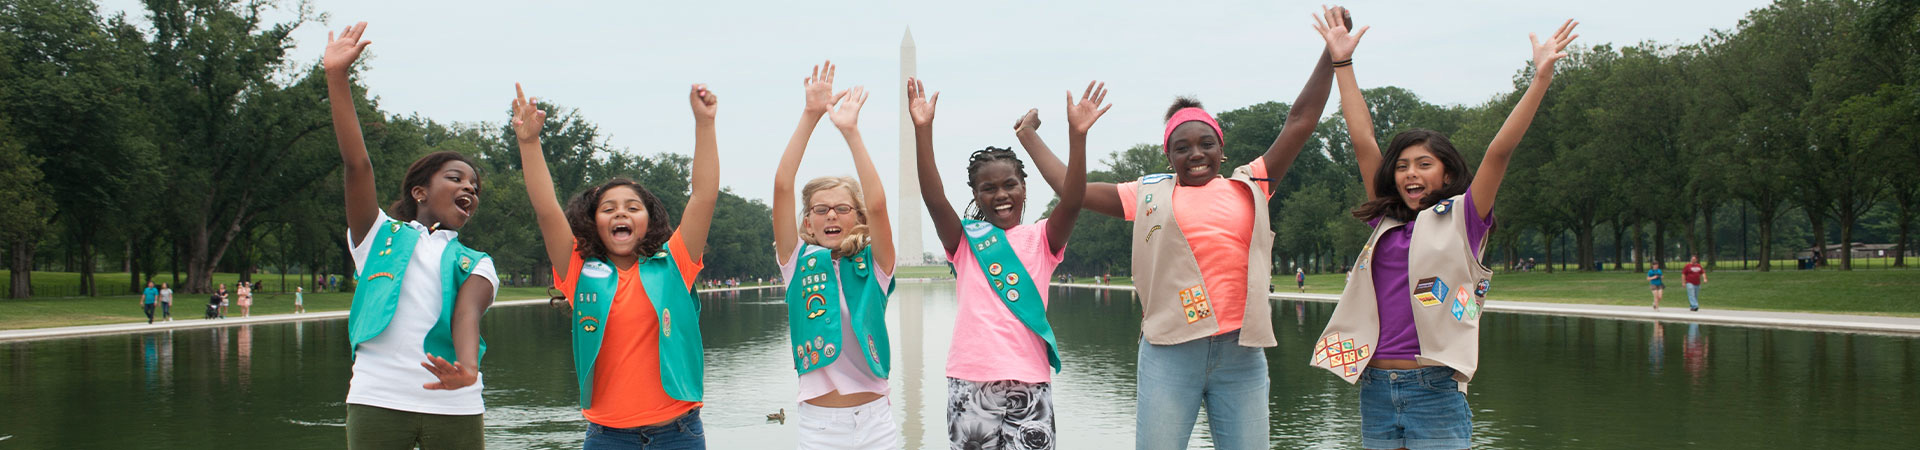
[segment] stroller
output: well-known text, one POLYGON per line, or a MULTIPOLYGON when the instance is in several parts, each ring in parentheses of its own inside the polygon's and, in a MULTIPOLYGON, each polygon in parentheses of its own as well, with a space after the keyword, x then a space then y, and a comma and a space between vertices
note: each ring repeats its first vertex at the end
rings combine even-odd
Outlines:
POLYGON ((205 315, 205 319, 213 319, 217 317, 219 307, 223 300, 220 295, 216 294, 210 296, 205 315))

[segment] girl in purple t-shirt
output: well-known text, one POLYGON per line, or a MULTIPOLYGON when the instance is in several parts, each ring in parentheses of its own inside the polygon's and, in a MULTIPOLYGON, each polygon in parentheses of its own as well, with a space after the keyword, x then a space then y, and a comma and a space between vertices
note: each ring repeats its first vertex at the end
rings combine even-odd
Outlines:
MULTIPOLYGON (((1333 11, 1329 11, 1315 23, 1332 56, 1355 155, 1369 200, 1352 213, 1376 228, 1385 217, 1406 223, 1381 235, 1374 245, 1372 279, 1378 309, 1379 341, 1365 372, 1391 372, 1395 380, 1448 380, 1454 370, 1444 366, 1422 366, 1415 358, 1421 351, 1412 311, 1412 294, 1408 278, 1409 251, 1418 213, 1445 199, 1464 195, 1467 237, 1476 256, 1492 223, 1491 210, 1508 164, 1552 80, 1554 63, 1567 55, 1563 51, 1577 35, 1571 33, 1577 22, 1567 21, 1547 42, 1533 41, 1535 73, 1531 84, 1490 144, 1477 173, 1467 171, 1465 160, 1443 133, 1416 128, 1396 134, 1382 156, 1366 105, 1356 79, 1352 55, 1367 26, 1352 34, 1333 11)), ((1362 435, 1364 448, 1454 449, 1471 447, 1472 416, 1463 393, 1451 388, 1400 393, 1401 384, 1362 382, 1361 387, 1362 435)))

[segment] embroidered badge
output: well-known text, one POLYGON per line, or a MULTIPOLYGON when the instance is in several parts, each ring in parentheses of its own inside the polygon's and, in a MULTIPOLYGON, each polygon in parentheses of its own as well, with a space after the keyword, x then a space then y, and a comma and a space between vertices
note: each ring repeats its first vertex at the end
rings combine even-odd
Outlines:
POLYGON ((582 330, 588 332, 596 332, 599 328, 600 321, 596 318, 591 316, 583 316, 579 321, 582 330))
POLYGON ((661 329, 664 337, 671 337, 672 324, 671 320, 670 309, 662 309, 661 314, 661 323, 662 321, 661 329))
POLYGON ((968 224, 964 227, 966 232, 970 237, 977 238, 984 236, 989 230, 992 225, 986 222, 974 222, 968 224))
POLYGON ((1431 277, 1420 280, 1416 285, 1413 293, 1413 297, 1426 307, 1431 307, 1443 303, 1450 292, 1446 283, 1438 277, 1431 277))
POLYGON ((806 264, 808 269, 813 269, 818 261, 819 260, 810 258, 807 262, 806 264))
POLYGON ((1155 232, 1156 232, 1163 227, 1160 225, 1153 225, 1150 229, 1145 238, 1145 242, 1150 243, 1153 236, 1155 232))
POLYGON ((814 349, 818 349, 824 347, 825 342, 823 336, 816 336, 810 347, 810 348, 814 349))
POLYGON ((1453 199, 1446 199, 1441 201, 1432 208, 1435 214, 1440 215, 1445 215, 1450 212, 1453 199))
POLYGON ((859 263, 856 267, 857 270, 861 270, 863 271, 867 269, 867 264, 863 263, 859 263))
POLYGON ((880 363, 880 358, 871 336, 867 336, 867 352, 870 359, 876 364, 880 363))
POLYGON ((1017 285, 1020 280, 1020 275, 1016 273, 1014 274, 1008 274, 1006 278, 1006 283, 1009 285, 1017 285))
POLYGON ((1019 290, 1010 290, 1006 292, 1006 297, 1009 302, 1017 302, 1020 297, 1019 290))
POLYGON ((472 270, 472 262, 470 258, 466 256, 462 256, 459 261, 459 265, 461 270, 466 271, 472 270))
POLYGON ((824 348, 824 355, 828 358, 833 358, 836 353, 836 346, 833 344, 827 344, 824 348))
POLYGON ((390 223, 390 232, 398 232, 402 226, 399 222, 395 221, 390 223))
POLYGON ((1151 174, 1143 176, 1139 181, 1143 184, 1154 184, 1172 178, 1171 174, 1163 174, 1151 174))
POLYGON ((395 278, 393 274, 386 272, 380 272, 372 275, 367 278, 369 282, 375 279, 383 277, 390 279, 394 279, 395 278))
POLYGON ((1003 267, 998 263, 991 263, 988 268, 989 274, 993 276, 1000 276, 1003 272, 1003 267))
POLYGON ((596 278, 604 278, 612 275, 613 271, 611 267, 606 264, 599 261, 589 261, 582 264, 581 275, 585 277, 596 278))
POLYGON ((862 262, 864 262, 863 257, 859 257, 857 256, 852 259, 857 263, 862 262))
POLYGON ((1005 283, 1001 280, 993 280, 994 291, 998 291, 1005 290, 1005 283))
POLYGON ((809 295, 803 305, 803 309, 809 310, 808 319, 816 319, 827 312, 824 296, 818 293, 814 293, 809 295), (817 309, 813 306, 817 301, 820 305, 817 309))
POLYGON ((1490 279, 1482 279, 1477 282, 1474 294, 1475 296, 1484 298, 1490 290, 1490 279))
POLYGON ((1189 324, 1211 317, 1211 312, 1209 300, 1203 285, 1195 285, 1179 292, 1185 314, 1189 324))
POLYGON ((668 253, 664 251, 660 251, 660 252, 655 253, 654 258, 663 258, 668 256, 668 253))
POLYGON ((1358 261, 1355 267, 1355 270, 1363 270, 1367 268, 1373 250, 1371 245, 1368 245, 1363 248, 1358 261))
POLYGON ((1370 345, 1360 345, 1356 347, 1354 339, 1341 340, 1339 334, 1335 332, 1330 334, 1317 343, 1314 352, 1314 364, 1329 368, 1336 368, 1341 369, 1341 376, 1349 378, 1358 376, 1361 371, 1361 362, 1370 357, 1370 345))
POLYGON ((1464 286, 1456 290, 1450 297, 1448 302, 1450 305, 1449 310, 1451 315, 1458 321, 1462 321, 1467 320, 1467 305, 1469 301, 1467 297, 1468 291, 1464 286))

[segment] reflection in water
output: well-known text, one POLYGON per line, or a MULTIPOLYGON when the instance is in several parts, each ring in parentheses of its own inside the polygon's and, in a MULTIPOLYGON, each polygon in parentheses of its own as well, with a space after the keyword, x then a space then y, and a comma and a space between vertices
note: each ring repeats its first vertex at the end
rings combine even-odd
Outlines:
POLYGON ((1654 321, 1651 326, 1652 330, 1652 337, 1650 341, 1648 350, 1649 358, 1650 374, 1656 377, 1659 375, 1663 366, 1664 356, 1664 328, 1660 322, 1654 321))
MULTIPOLYGON (((1907 448, 1920 439, 1920 367, 1920 339, 1687 325, 1683 371, 1663 371, 1664 325, 1579 318, 1490 314, 1482 320, 1482 369, 1468 395, 1475 412, 1475 449, 1751 448, 1907 448)), ((0 344, 0 396, 9 408, 0 417, 6 448, 254 448, 269 442, 278 450, 343 448, 344 404, 350 368, 344 320, 193 330, 0 344), (235 347, 241 349, 235 363, 226 362, 235 347)), ((796 422, 766 424, 765 414, 794 406, 795 377, 786 352, 786 310, 778 290, 761 293, 703 295, 701 305, 707 368, 705 410, 709 449, 792 448, 796 422)), ((1139 307, 1130 292, 1055 288, 1048 300, 1064 366, 1053 379, 1061 448, 1132 448, 1139 307)), ((539 306, 495 308, 482 319, 489 346, 486 389, 488 445, 494 448, 579 449, 585 427, 577 408, 565 311, 539 306)), ((1276 333, 1281 345, 1270 350, 1272 439, 1278 448, 1358 448, 1357 388, 1307 365, 1309 348, 1333 309, 1330 302, 1275 306, 1276 333)), ((895 411, 914 446, 939 449, 946 445, 944 365, 956 308, 951 284, 901 284, 888 323, 896 331, 895 411)), ((1203 432, 1192 447, 1211 447, 1203 432)))

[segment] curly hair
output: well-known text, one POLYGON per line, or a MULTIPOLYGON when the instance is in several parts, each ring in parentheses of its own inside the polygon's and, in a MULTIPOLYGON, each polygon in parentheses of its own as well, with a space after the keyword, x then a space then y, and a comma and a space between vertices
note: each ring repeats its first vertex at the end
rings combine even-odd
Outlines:
POLYGON ((1180 110, 1187 108, 1204 108, 1200 101, 1194 98, 1187 96, 1179 96, 1167 110, 1162 120, 1171 120, 1172 116, 1180 110))
POLYGON ((660 251, 675 231, 667 209, 662 201, 643 186, 627 178, 617 178, 588 189, 573 197, 566 205, 565 216, 574 238, 576 251, 585 259, 606 259, 609 255, 609 249, 600 239, 596 211, 605 194, 613 189, 624 187, 634 190, 641 199, 648 216, 646 231, 634 253, 644 258, 660 251))
MULTIPOLYGON (((1024 170, 1024 163, 1010 148, 1000 148, 989 146, 984 149, 973 152, 970 157, 967 172, 967 185, 971 188, 976 189, 976 174, 981 167, 994 162, 1005 162, 1012 165, 1019 178, 1024 184, 1028 178, 1024 170)), ((979 208, 976 200, 970 200, 966 209, 966 216, 974 220, 986 220, 984 213, 979 208)))
POLYGON ((1423 196, 1420 210, 1430 207, 1440 201, 1466 193, 1474 176, 1468 169, 1464 159, 1444 134, 1429 129, 1410 129, 1395 135, 1384 153, 1382 162, 1373 178, 1373 191, 1379 196, 1359 206, 1350 212, 1354 218, 1370 221, 1377 217, 1385 216, 1403 222, 1410 221, 1417 217, 1418 210, 1408 207, 1397 193, 1395 175, 1395 163, 1403 152, 1410 147, 1423 144, 1442 164, 1443 170, 1452 180, 1428 195, 1423 196))
POLYGON ((830 176, 812 179, 802 188, 802 199, 803 203, 801 208, 802 226, 800 234, 804 243, 825 247, 805 227, 805 218, 811 214, 811 200, 816 193, 829 189, 843 188, 848 191, 858 220, 857 224, 845 229, 845 239, 837 246, 830 249, 834 258, 843 258, 853 255, 870 244, 870 238, 867 234, 867 210, 859 183, 856 179, 845 176, 830 176))
POLYGON ((448 162, 458 161, 467 165, 472 169, 476 195, 481 192, 482 178, 477 164, 463 154, 451 151, 438 151, 423 156, 412 163, 403 176, 399 199, 389 206, 388 213, 392 218, 402 221, 414 221, 418 213, 419 205, 411 194, 413 188, 426 186, 431 183, 434 175, 448 162))

